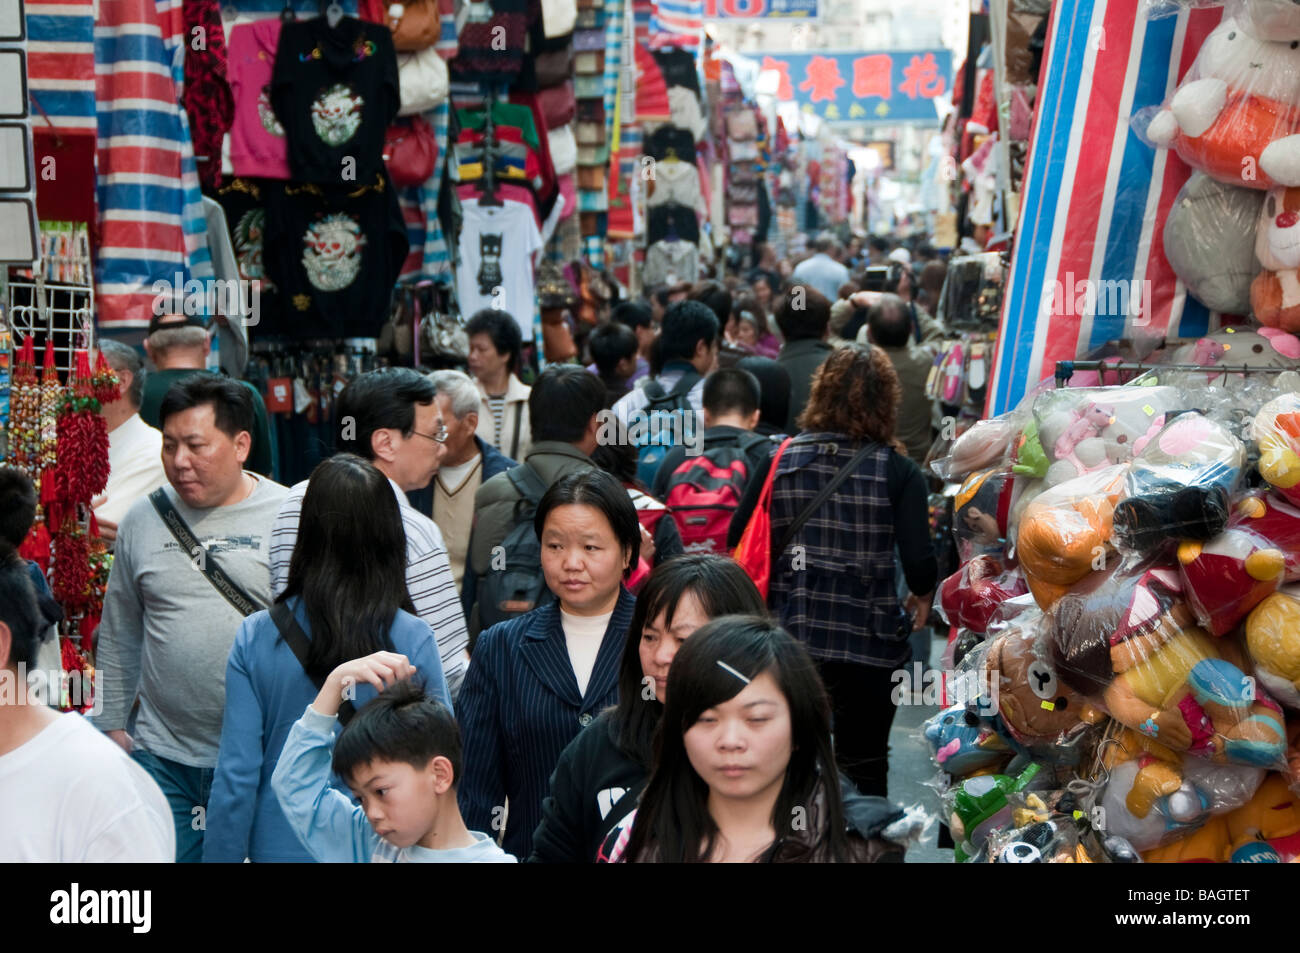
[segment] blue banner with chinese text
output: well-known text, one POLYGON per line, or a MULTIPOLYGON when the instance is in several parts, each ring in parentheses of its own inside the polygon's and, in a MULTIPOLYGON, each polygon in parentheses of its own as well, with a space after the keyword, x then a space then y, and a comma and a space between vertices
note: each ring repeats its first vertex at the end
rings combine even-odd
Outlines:
POLYGON ((933 98, 950 92, 952 85, 952 56, 949 50, 840 53, 774 53, 762 55, 762 70, 776 70, 780 75, 777 97, 781 102, 797 102, 802 112, 814 115, 827 122, 880 123, 884 124, 925 122, 937 124, 939 119, 933 98))

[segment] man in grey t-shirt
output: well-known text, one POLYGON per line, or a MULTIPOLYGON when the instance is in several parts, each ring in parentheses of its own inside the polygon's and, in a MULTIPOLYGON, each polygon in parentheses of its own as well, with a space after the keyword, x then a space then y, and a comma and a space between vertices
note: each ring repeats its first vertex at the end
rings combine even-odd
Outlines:
POLYGON ((224 678, 227 658, 243 616, 200 571, 209 558, 261 608, 269 604, 268 569, 270 527, 288 489, 242 468, 250 451, 253 409, 248 389, 237 381, 199 374, 171 387, 161 404, 163 466, 170 485, 164 491, 204 551, 185 553, 148 499, 137 501, 121 522, 98 635, 97 659, 102 708, 94 723, 135 758, 157 781, 171 805, 176 832, 177 860, 197 862, 202 857, 203 819, 220 741, 225 700, 224 678), (139 707, 131 726, 132 709, 138 699, 139 707))

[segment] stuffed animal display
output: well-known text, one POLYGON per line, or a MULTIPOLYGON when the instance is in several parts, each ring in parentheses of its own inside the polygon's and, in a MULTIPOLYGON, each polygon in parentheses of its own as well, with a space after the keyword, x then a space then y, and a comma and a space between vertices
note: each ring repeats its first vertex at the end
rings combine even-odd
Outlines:
POLYGON ((1163 236, 1165 253, 1170 265, 1192 295, 1213 310, 1229 314, 1246 315, 1252 308, 1252 283, 1261 267, 1254 250, 1264 198, 1258 190, 1220 182, 1200 172, 1195 172, 1178 194, 1166 220, 1163 236))
POLYGON ((1293 49, 1291 43, 1256 38, 1239 19, 1226 16, 1204 42, 1193 66, 1167 105, 1148 124, 1145 134, 1155 145, 1173 149, 1185 162, 1224 183, 1263 190, 1279 185, 1300 186, 1300 63, 1300 48, 1293 49))
POLYGON ((1016 555, 1030 590, 1041 609, 1048 609, 1072 586, 1092 573, 1104 568, 1109 554, 1115 504, 1123 493, 1126 467, 1114 466, 1069 481, 1040 493, 1026 509, 1018 528, 1016 555))
POLYGON ((1229 519, 1230 495, 1241 481, 1246 459, 1246 447, 1223 426, 1193 411, 1174 418, 1136 455, 1126 478, 1126 498, 1116 505, 1114 519, 1116 537, 1121 546, 1140 553, 1150 553, 1179 540, 1209 540, 1224 530, 1229 519))
POLYGON ((1051 612, 1051 644, 1056 671, 1065 682, 1100 704, 1115 720, 1170 749, 1215 762, 1284 767, 1286 739, 1280 707, 1243 670, 1244 660, 1233 641, 1216 640, 1197 625, 1184 597, 1180 575, 1168 568, 1120 569, 1093 575, 1060 600, 1051 612))
POLYGON ((948 623, 982 634, 987 631, 994 616, 1006 601, 1029 592, 1023 577, 1017 570, 1007 571, 1000 560, 990 555, 980 555, 964 563, 959 570, 940 584, 940 606, 948 623))

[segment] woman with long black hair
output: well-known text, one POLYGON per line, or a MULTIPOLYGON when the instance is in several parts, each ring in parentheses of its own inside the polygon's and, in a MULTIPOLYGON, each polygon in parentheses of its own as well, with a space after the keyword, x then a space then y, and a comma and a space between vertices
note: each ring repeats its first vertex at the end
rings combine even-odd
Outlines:
MULTIPOLYGON (((370 463, 353 454, 338 454, 320 463, 308 482, 286 588, 272 607, 244 619, 228 659, 222 737, 206 815, 204 861, 237 862, 312 861, 283 814, 269 783, 288 731, 319 692, 318 685, 337 665, 387 649, 410 658, 427 693, 450 707, 451 702, 434 636, 428 624, 413 614, 405 580, 407 544, 397 502, 388 479, 370 463), (295 623, 306 644, 302 662, 293 647, 295 623)), ((370 685, 357 685, 352 703, 358 708, 377 693, 370 685)))
POLYGON ((667 680, 667 697, 658 731, 655 766, 636 812, 607 837, 601 859, 630 862, 867 862, 878 852, 874 844, 848 822, 832 749, 829 699, 807 651, 768 617, 730 616, 712 621, 695 632, 676 655, 667 680))
POLYGON ((618 705, 602 713, 589 727, 580 732, 561 755, 550 781, 550 791, 542 805, 542 819, 534 834, 531 862, 593 862, 604 836, 617 820, 626 815, 643 789, 653 761, 652 739, 663 712, 669 668, 678 650, 696 630, 718 616, 740 613, 755 614, 766 612, 760 594, 738 564, 725 557, 708 554, 675 556, 655 568, 643 585, 625 638, 618 679, 618 705))

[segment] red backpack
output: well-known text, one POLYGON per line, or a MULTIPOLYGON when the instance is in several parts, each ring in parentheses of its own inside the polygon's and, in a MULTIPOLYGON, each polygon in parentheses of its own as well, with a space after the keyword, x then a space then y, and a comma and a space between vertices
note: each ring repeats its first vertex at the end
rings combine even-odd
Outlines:
POLYGON ((767 437, 757 434, 722 445, 707 449, 700 455, 688 458, 674 470, 667 484, 665 503, 676 522, 686 553, 706 552, 724 554, 730 521, 752 476, 750 458, 746 451, 759 444, 771 444, 767 437))

